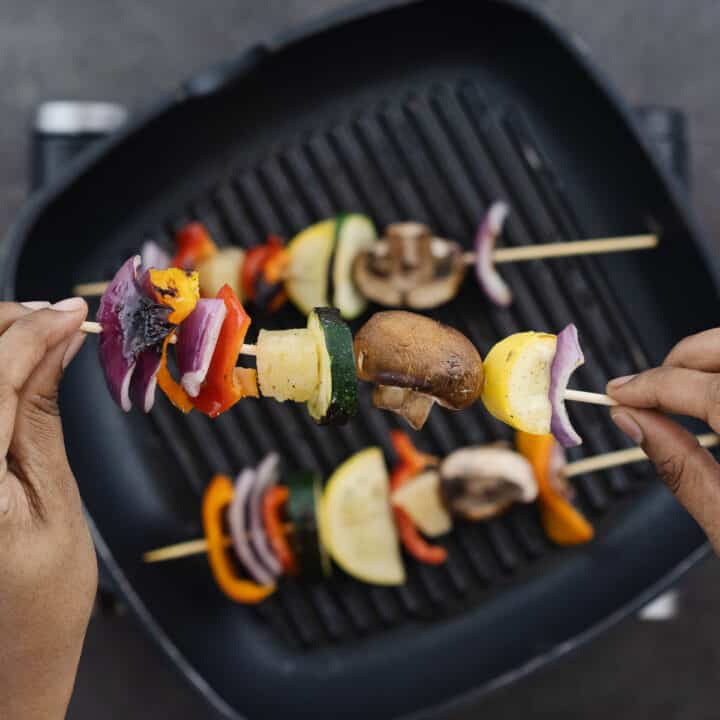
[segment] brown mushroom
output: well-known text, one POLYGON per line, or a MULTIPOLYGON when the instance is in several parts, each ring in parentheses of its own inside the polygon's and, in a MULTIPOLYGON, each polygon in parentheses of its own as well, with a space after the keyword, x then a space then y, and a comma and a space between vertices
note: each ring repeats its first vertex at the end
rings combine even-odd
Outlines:
POLYGON ((353 262, 353 278, 358 288, 365 297, 382 305, 390 307, 405 306, 417 309, 433 308, 446 302, 455 296, 463 279, 466 267, 462 257, 462 250, 456 242, 433 237, 428 226, 415 222, 393 223, 387 227, 384 236, 370 250, 359 253, 353 262))
POLYGON ((377 384, 373 397, 374 404, 378 407, 391 410, 401 415, 416 429, 420 429, 426 420, 433 403, 437 402, 450 409, 460 410, 470 406, 478 399, 482 390, 484 376, 481 357, 471 342, 460 332, 424 316, 404 311, 387 311, 374 314, 355 335, 354 346, 358 379, 377 384))
POLYGON ((462 448, 448 455, 440 466, 441 490, 444 502, 452 514, 474 521, 482 520, 498 515, 515 502, 527 503, 536 500, 538 489, 532 467, 522 455, 509 449, 496 446, 462 448))

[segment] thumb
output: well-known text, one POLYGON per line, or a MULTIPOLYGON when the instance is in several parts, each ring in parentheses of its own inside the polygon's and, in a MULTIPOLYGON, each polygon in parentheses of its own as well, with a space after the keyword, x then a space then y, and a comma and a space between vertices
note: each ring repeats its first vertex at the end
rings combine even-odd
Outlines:
POLYGON ((611 416, 616 425, 635 442, 641 446, 655 466, 661 478, 681 503, 701 526, 712 544, 716 553, 720 555, 720 466, 709 452, 700 446, 694 436, 664 414, 651 410, 642 410, 621 406, 611 410, 611 416))
POLYGON ((51 309, 73 315, 73 322, 69 324, 63 338, 49 350, 35 368, 20 392, 13 436, 10 448, 10 452, 29 481, 38 485, 37 490, 42 494, 50 490, 54 480, 60 471, 68 467, 58 403, 59 384, 65 368, 79 350, 85 337, 83 333, 75 332, 86 315, 87 305, 79 299, 72 299, 57 304, 51 309))

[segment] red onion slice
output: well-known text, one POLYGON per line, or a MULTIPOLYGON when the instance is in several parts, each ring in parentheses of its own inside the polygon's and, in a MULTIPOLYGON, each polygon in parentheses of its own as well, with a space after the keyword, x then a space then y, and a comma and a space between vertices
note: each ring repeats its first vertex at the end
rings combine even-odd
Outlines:
POLYGON ((207 374, 210 364, 226 314, 226 307, 223 299, 200 299, 195 308, 180 327, 175 351, 178 368, 181 376, 181 385, 191 397, 197 397, 207 374))
POLYGON ((242 471, 236 480, 233 498, 228 510, 228 520, 234 549, 239 559, 252 579, 260 585, 274 585, 274 578, 256 556, 251 545, 251 534, 246 521, 247 515, 246 511, 253 488, 257 483, 257 474, 255 470, 249 468, 242 471))
POLYGON ((165 269, 170 267, 171 260, 171 256, 153 240, 146 240, 141 247, 141 257, 143 269, 165 269))
MULTIPOLYGON (((158 303, 143 290, 144 280, 137 278, 140 265, 140 256, 133 256, 122 265, 101 297, 97 318, 103 329, 99 343, 100 360, 111 395, 126 413, 132 408, 131 383, 138 357, 148 349, 158 350, 164 339, 176 327, 168 321, 171 309, 158 303)), ((147 404, 148 387, 152 379, 152 371, 146 368, 142 378, 138 382, 136 395, 143 398, 142 406, 147 404)))
POLYGON ((135 369, 131 379, 129 392, 132 403, 146 413, 150 412, 154 404, 157 381, 157 376, 161 363, 161 351, 159 347, 148 348, 138 355, 135 369))
POLYGON ((584 357, 579 342, 577 329, 574 324, 570 324, 557 335, 556 350, 551 369, 549 397, 552 408, 551 425, 551 432, 562 446, 566 448, 572 447, 582 444, 582 439, 572 426, 567 411, 564 397, 570 378, 574 371, 584 363, 584 357))
POLYGON ((477 280, 481 288, 494 303, 502 307, 508 307, 512 301, 512 293, 509 287, 495 269, 493 254, 497 238, 501 232, 510 208, 506 203, 498 201, 492 204, 485 215, 477 231, 475 239, 475 267, 477 280))
POLYGON ((250 538, 253 547, 266 568, 271 572, 274 577, 278 577, 282 572, 282 567, 272 550, 267 539, 267 535, 262 518, 262 500, 265 493, 268 489, 277 484, 279 477, 280 459, 278 453, 272 452, 267 455, 257 467, 257 481, 252 489, 249 505, 250 538))
POLYGON ((130 384, 136 363, 135 355, 126 351, 125 340, 120 311, 126 298, 137 292, 136 276, 140 263, 140 256, 134 256, 126 261, 118 271, 101 297, 97 316, 97 320, 103 327, 98 346, 101 364, 109 391, 116 403, 127 413, 132 406, 129 392, 130 384))

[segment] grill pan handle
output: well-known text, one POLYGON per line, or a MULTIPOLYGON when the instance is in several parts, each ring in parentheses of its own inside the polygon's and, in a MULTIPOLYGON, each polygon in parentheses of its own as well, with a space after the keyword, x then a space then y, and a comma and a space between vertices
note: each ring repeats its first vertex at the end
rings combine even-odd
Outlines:
POLYGON ((47 184, 64 171, 70 162, 87 147, 120 127, 127 120, 128 114, 124 107, 115 103, 74 101, 54 101, 44 103, 37 108, 34 119, 31 147, 31 190, 35 191, 47 184))

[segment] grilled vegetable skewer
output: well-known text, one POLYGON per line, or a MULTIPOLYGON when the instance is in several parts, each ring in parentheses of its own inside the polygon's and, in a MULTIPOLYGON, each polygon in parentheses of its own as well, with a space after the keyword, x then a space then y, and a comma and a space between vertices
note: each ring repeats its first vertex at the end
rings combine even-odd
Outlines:
MULTIPOLYGON (((99 334, 103 332, 103 328, 100 323, 92 321, 86 321, 81 324, 80 331, 89 334, 99 334)), ((253 356, 257 355, 257 346, 252 344, 243 344, 241 348, 241 354, 253 356)), ((174 336, 170 341, 171 344, 176 344, 177 340, 174 336)))
MULTIPOLYGON (((363 313, 369 299, 387 307, 434 308, 450 300, 457 294, 468 266, 474 266, 478 285, 496 305, 507 306, 512 302, 512 292, 494 267, 500 263, 656 248, 659 240, 653 234, 501 248, 495 247, 509 210, 504 202, 495 202, 490 206, 476 233, 474 252, 465 252, 457 242, 434 236, 426 225, 416 222, 402 222, 388 225, 381 240, 368 216, 356 213, 344 214, 314 224, 297 234, 286 247, 277 236, 269 236, 266 243, 244 250, 238 247, 217 248, 203 224, 195 221, 181 228, 176 237, 177 251, 173 259, 151 240, 142 247, 143 265, 157 267, 172 266, 200 271, 202 297, 214 297, 222 285, 228 284, 240 299, 272 313, 289 298, 306 316, 315 307, 336 306, 344 319, 353 319, 363 313)), ((107 287, 106 282, 81 283, 74 288, 75 295, 101 295, 107 287)))
MULTIPOLYGON (((318 477, 312 473, 297 473, 289 477, 287 487, 277 485, 277 461, 270 456, 259 467, 274 468, 270 483, 262 485, 263 522, 271 545, 278 558, 285 555, 284 572, 311 571, 316 578, 330 573, 326 549, 351 575, 372 583, 397 584, 405 579, 394 536, 396 531, 407 551, 423 563, 444 563, 447 554, 442 547, 428 544, 417 531, 432 539, 452 530, 452 514, 476 521, 497 515, 515 501, 531 501, 537 495, 543 527, 550 540, 563 546, 588 542, 595 535, 592 526, 573 504, 573 491, 567 480, 581 474, 648 460, 640 447, 602 454, 566 464, 561 448, 551 436, 535 436, 520 432, 516 436, 517 449, 528 460, 500 445, 458 449, 441 462, 438 458, 418 451, 404 433, 393 431, 392 439, 399 461, 389 482, 392 494, 387 494, 388 476, 377 447, 355 454, 334 473, 323 496, 318 477), (386 507, 393 507, 397 531, 387 524, 386 507), (535 479, 526 474, 530 466, 535 479), (277 513, 285 508, 284 519, 277 513)), ((211 544, 216 555, 238 544, 238 538, 223 535, 221 522, 205 539, 192 540, 152 550, 143 555, 144 562, 153 563, 207 553, 211 544)), ((204 505, 218 505, 210 500, 220 487, 227 488, 229 480, 217 475, 207 490, 204 505)), ((244 554, 257 543, 262 529, 255 527, 241 538, 244 554)), ((715 433, 696 436, 701 447, 718 446, 720 439, 715 433)), ((239 601, 255 603, 267 595, 254 588, 239 601)), ((229 508, 238 497, 231 491, 224 504, 229 508)), ((246 499, 253 493, 242 494, 243 518, 246 499)), ((237 592, 237 577, 228 588, 237 592)), ((224 590, 227 578, 223 577, 220 585, 224 590)))

